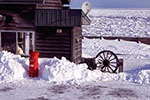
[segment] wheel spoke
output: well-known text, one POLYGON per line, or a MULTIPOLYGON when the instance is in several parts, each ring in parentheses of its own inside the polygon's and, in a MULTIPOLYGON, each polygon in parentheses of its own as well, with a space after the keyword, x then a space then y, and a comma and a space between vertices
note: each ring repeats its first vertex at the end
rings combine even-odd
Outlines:
POLYGON ((117 62, 111 62, 109 63, 118 64, 118 62, 117 62))
POLYGON ((112 53, 108 59, 108 60, 113 56, 112 53))
POLYGON ((113 73, 113 69, 109 66, 108 66, 111 70, 113 73))
POLYGON ((104 72, 106 72, 107 67, 104 67, 104 72))
POLYGON ((104 68, 104 65, 101 65, 101 68, 104 68))
POLYGON ((102 64, 102 62, 100 61, 96 62, 99 64, 102 64))
POLYGON ((99 59, 98 58, 98 62, 103 62, 103 60, 99 59))
POLYGON ((99 64, 103 65, 104 64, 100 61, 98 61, 97 64, 99 64))
POLYGON ((103 67, 103 65, 99 65, 96 67, 103 67))
POLYGON ((103 61, 105 59, 100 55, 99 54, 100 58, 102 58, 103 61))
POLYGON ((98 65, 102 65, 104 64, 98 63, 98 65))
POLYGON ((105 67, 101 67, 101 71, 104 72, 105 67))
POLYGON ((116 68, 116 66, 111 64, 109 65, 116 68))
POLYGON ((115 56, 112 60, 111 58, 110 61, 112 61, 116 59, 115 56))
POLYGON ((109 69, 107 65, 106 70, 107 68, 107 72, 109 72, 109 69))
POLYGON ((106 59, 105 54, 105 52, 103 52, 104 59, 106 59))
POLYGON ((106 59, 108 59, 109 52, 106 52, 106 59))

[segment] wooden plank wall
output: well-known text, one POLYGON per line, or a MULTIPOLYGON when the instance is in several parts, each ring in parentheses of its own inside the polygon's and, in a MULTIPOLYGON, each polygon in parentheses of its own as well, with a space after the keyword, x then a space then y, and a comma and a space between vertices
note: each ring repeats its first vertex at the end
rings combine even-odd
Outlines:
POLYGON ((37 7, 35 8, 40 9, 61 9, 62 7, 62 5, 61 0, 44 0, 43 4, 37 4, 37 7))
POLYGON ((56 27, 80 27, 82 23, 81 20, 81 10, 75 9, 76 10, 70 9, 54 9, 56 10, 52 9, 51 10, 49 9, 37 9, 36 12, 35 25, 38 26, 48 26, 53 27, 51 26, 56 27))
POLYGON ((0 30, 25 30, 23 31, 28 30, 34 30, 34 16, 35 6, 33 5, 8 5, 2 4, 4 5, 0 5, 0 16, 1 14, 4 18, 5 19, 1 20, 0 25, 0 30))
POLYGON ((72 37, 72 53, 71 51, 72 55, 72 61, 76 63, 80 63, 81 62, 82 52, 82 28, 80 27, 75 27, 73 28, 72 37))
POLYGON ((40 57, 49 57, 47 58, 56 57, 61 58, 63 56, 67 58, 69 61, 71 57, 71 30, 73 29, 67 28, 62 28, 62 33, 57 33, 56 30, 58 28, 52 28, 48 27, 50 28, 43 27, 45 28, 41 27, 38 27, 36 33, 36 37, 34 38, 36 38, 35 42, 36 40, 36 44, 35 48, 37 52, 38 51, 40 53, 40 57))

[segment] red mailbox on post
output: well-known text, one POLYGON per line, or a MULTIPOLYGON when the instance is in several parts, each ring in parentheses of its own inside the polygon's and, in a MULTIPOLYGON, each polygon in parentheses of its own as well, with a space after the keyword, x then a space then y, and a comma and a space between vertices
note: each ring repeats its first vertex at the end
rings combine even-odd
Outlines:
POLYGON ((30 59, 29 63, 30 61, 29 68, 29 76, 32 77, 38 77, 38 71, 39 73, 38 68, 38 60, 39 52, 33 51, 35 52, 30 52, 30 59))

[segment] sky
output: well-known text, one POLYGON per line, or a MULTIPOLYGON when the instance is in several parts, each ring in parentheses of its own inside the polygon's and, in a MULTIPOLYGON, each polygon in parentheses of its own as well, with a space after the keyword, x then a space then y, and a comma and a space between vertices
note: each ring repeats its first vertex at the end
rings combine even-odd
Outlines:
POLYGON ((150 8, 150 0, 71 0, 71 7, 74 8, 80 8, 82 7, 82 3, 86 1, 89 1, 91 4, 93 9, 94 8, 150 8))

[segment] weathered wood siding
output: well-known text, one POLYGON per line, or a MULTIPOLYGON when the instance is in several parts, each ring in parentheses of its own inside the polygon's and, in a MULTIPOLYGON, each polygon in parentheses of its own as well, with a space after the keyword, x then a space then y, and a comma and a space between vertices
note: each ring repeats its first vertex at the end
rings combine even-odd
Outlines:
POLYGON ((0 21, 0 30, 25 30, 23 31, 28 30, 34 30, 34 22, 35 14, 34 16, 35 10, 35 6, 33 5, 7 5, 3 4, 1 5, 0 6, 0 15, 4 16, 3 17, 3 20, 0 21))
POLYGON ((37 27, 36 34, 36 51, 40 52, 40 57, 49 57, 47 58, 54 57, 59 57, 57 58, 65 57, 69 60, 75 62, 75 63, 79 63, 81 62, 82 52, 82 29, 81 27, 77 27, 71 28, 73 27, 59 28, 62 29, 62 33, 58 33, 56 32, 57 28, 47 27, 37 27))
POLYGON ((74 27, 72 31, 72 50, 71 54, 72 56, 71 60, 76 63, 80 63, 81 62, 82 52, 82 28, 80 27, 74 27))
POLYGON ((56 10, 52 9, 54 10, 50 9, 52 10, 44 9, 38 9, 37 11, 36 9, 36 13, 35 24, 37 26, 47 26, 54 27, 52 26, 59 27, 80 27, 82 25, 81 18, 82 14, 81 10, 75 9, 76 10, 72 9, 63 9, 65 10, 59 9, 54 9, 56 10))
POLYGON ((67 58, 69 61, 71 57, 71 32, 72 28, 59 28, 62 29, 62 33, 58 33, 56 32, 57 28, 43 27, 38 27, 36 31, 36 48, 34 49, 40 53, 40 57, 53 57, 57 56, 55 57, 61 58, 63 56, 67 58))
POLYGON ((43 3, 44 4, 37 4, 37 7, 35 8, 42 9, 61 9, 62 7, 62 5, 61 0, 44 0, 43 3))

